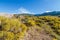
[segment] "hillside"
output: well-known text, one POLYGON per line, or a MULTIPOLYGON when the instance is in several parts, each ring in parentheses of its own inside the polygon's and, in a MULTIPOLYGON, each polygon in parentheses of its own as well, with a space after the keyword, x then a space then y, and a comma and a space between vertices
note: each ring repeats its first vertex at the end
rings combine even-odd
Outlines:
POLYGON ((41 14, 37 14, 34 16, 49 16, 47 15, 52 16, 60 16, 60 11, 54 11, 50 12, 46 12, 41 14))
MULTIPOLYGON (((18 15, 20 16, 16 15, 14 15, 10 17, 0 16, 0 40, 60 40, 60 17, 56 16, 35 16, 31 15, 33 16, 25 15, 18 15)), ((7 14, 7 16, 8 16, 8 15, 7 14)))
POLYGON ((53 11, 51 12, 46 12, 39 14, 32 14, 26 13, 14 14, 16 16, 60 16, 60 11, 53 11))

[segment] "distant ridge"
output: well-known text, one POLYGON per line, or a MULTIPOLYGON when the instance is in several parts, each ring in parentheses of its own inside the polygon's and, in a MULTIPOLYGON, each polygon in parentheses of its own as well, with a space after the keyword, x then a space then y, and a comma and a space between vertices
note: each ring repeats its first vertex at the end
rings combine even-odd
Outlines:
POLYGON ((0 13, 0 16, 11 17, 15 15, 16 16, 60 16, 60 11, 53 11, 51 12, 47 12, 40 14, 32 14, 26 13, 16 14, 12 14, 4 13, 0 13))
POLYGON ((53 16, 60 16, 60 11, 53 11, 51 12, 47 12, 40 14, 31 14, 27 13, 15 14, 14 15, 18 16, 22 15, 23 16, 50 16, 48 15, 53 16))
POLYGON ((46 16, 50 15, 51 16, 59 16, 60 15, 60 11, 54 11, 52 12, 47 12, 40 14, 35 14, 35 16, 46 16))
POLYGON ((34 14, 22 13, 20 14, 13 14, 16 16, 34 16, 34 14))

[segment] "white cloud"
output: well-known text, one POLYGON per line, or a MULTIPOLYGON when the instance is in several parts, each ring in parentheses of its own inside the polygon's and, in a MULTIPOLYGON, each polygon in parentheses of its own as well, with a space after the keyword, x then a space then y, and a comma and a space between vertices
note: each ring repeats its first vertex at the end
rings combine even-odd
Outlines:
POLYGON ((48 12, 52 12, 50 11, 45 11, 48 12))
POLYGON ((5 14, 3 15, 10 14, 19 14, 26 13, 31 14, 35 14, 35 13, 28 10, 25 8, 21 7, 14 12, 15 13, 4 12, 0 12, 0 15, 2 15, 5 14))
POLYGON ((22 13, 34 14, 36 13, 31 12, 28 10, 22 7, 20 8, 17 10, 16 9, 17 13, 21 14, 22 13))

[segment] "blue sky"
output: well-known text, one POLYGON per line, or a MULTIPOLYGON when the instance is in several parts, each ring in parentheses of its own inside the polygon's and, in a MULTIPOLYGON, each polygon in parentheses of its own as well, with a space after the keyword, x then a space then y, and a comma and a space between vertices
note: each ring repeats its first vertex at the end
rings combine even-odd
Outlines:
POLYGON ((25 13, 38 14, 45 12, 52 11, 60 11, 60 0, 0 0, 0 13, 7 13, 5 12, 10 13, 25 13))

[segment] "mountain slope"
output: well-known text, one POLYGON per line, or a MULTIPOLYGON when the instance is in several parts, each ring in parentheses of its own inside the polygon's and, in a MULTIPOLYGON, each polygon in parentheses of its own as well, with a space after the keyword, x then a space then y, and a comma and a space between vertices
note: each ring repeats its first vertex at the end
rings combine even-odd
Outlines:
POLYGON ((59 16, 60 15, 60 11, 54 11, 52 12, 48 12, 40 14, 35 14, 35 16, 49 16, 47 15, 54 16, 59 16))

